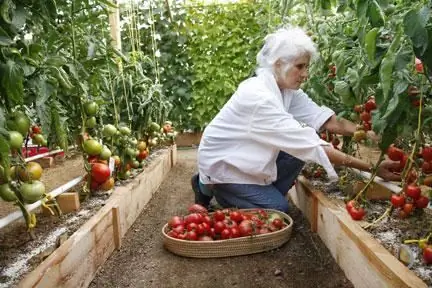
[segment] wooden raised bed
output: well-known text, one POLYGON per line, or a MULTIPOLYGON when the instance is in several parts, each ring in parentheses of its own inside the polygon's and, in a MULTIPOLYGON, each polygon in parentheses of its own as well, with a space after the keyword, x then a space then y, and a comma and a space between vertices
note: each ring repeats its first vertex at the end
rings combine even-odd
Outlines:
POLYGON ((375 288, 388 287, 428 287, 425 283, 389 252, 376 240, 371 237, 357 222, 353 221, 347 213, 343 201, 330 199, 320 191, 316 190, 305 177, 299 176, 295 189, 291 190, 289 195, 293 203, 300 209, 311 224, 311 229, 318 234, 327 247, 338 264, 355 287, 375 288))
POLYGON ((33 271, 26 275, 24 279, 19 283, 18 287, 41 287, 45 288, 54 287, 87 287, 94 277, 97 271, 104 263, 115 249, 121 247, 121 240, 156 191, 175 162, 176 152, 175 145, 153 161, 144 171, 125 186, 116 187, 107 203, 101 209, 33 271))

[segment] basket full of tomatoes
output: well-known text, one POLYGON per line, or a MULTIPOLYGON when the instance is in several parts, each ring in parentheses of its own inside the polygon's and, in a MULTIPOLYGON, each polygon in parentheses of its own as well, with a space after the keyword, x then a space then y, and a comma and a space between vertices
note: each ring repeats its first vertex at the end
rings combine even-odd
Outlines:
POLYGON ((209 213, 202 205, 194 204, 189 207, 189 213, 184 216, 173 216, 162 229, 165 248, 173 253, 181 256, 197 258, 212 258, 244 255, 258 253, 274 249, 280 247, 290 239, 293 225, 293 221, 290 216, 280 211, 269 209, 222 209, 209 213))

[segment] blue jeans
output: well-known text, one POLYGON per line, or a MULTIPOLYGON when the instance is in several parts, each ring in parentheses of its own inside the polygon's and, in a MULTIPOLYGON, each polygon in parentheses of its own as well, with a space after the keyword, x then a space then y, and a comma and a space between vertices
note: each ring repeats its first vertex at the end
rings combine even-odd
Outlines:
POLYGON ((267 185, 243 184, 217 184, 213 185, 210 191, 207 186, 200 183, 200 188, 203 193, 209 196, 212 194, 220 205, 226 208, 235 207, 242 209, 255 208, 267 208, 287 212, 289 208, 288 202, 285 197, 288 191, 291 187, 304 166, 304 162, 286 153, 281 151, 278 156, 276 161, 277 169, 277 180, 271 184, 267 185))

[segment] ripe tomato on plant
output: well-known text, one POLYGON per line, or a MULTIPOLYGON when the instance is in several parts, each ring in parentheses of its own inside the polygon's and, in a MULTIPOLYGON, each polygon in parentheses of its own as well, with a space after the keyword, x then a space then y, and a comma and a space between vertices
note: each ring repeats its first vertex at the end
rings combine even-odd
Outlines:
POLYGON ((349 211, 349 213, 352 218, 352 219, 357 221, 362 220, 366 213, 364 209, 361 207, 358 208, 354 207, 349 211))
POLYGON ((429 203, 429 198, 425 196, 420 196, 419 198, 415 200, 415 207, 418 208, 423 209, 427 207, 429 203))
POLYGON ((423 250, 423 259, 426 264, 432 264, 432 246, 428 245, 430 246, 426 246, 423 250))
POLYGON ((421 155, 425 162, 429 162, 432 161, 432 147, 426 146, 422 149, 421 155))
POLYGON ((414 184, 410 184, 412 185, 408 185, 406 189, 405 194, 409 197, 413 198, 414 200, 418 199, 421 195, 421 188, 414 184))
POLYGON ((364 108, 365 106, 365 111, 368 112, 369 112, 376 109, 377 107, 377 106, 374 99, 370 99, 365 103, 364 108))
POLYGON ((91 170, 91 174, 92 180, 98 182, 98 183, 102 183, 109 179, 110 177, 110 170, 108 165, 100 163, 93 163, 92 166, 91 170))
POLYGON ((404 195, 400 195, 394 194, 391 197, 391 202, 394 207, 403 207, 403 206, 405 203, 405 199, 404 195))
POLYGON ((404 155, 405 155, 403 150, 394 146, 394 144, 393 144, 388 148, 387 153, 388 157, 393 161, 399 161, 403 160, 404 155))

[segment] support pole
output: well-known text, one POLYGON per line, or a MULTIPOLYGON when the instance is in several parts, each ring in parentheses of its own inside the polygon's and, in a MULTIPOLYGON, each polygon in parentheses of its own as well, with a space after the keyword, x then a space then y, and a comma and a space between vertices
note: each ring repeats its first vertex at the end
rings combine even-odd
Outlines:
POLYGON ((117 8, 109 7, 109 12, 110 10, 109 16, 110 32, 112 40, 112 44, 117 50, 121 51, 121 41, 120 20, 120 12, 119 5, 117 0, 112 0, 112 3, 117 6, 115 7, 117 8))

